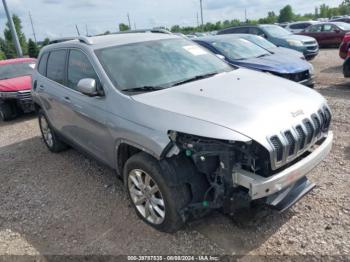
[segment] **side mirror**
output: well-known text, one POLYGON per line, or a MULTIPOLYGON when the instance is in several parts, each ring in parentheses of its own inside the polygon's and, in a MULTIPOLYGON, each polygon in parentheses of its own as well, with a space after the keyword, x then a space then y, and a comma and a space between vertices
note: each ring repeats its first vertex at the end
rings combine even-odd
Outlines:
POLYGON ((222 60, 225 60, 225 56, 224 56, 220 54, 216 54, 216 56, 222 60))
POLYGON ((84 78, 79 81, 77 85, 77 90, 82 93, 88 96, 97 96, 98 94, 96 80, 91 78, 84 78))
POLYGON ((341 31, 342 30, 336 29, 335 28, 335 33, 340 33, 341 31))

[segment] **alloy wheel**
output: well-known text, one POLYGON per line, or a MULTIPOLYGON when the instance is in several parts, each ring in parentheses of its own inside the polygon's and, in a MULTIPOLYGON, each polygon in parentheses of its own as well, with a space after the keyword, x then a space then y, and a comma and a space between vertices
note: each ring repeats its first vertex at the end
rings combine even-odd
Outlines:
POLYGON ((43 137, 45 141, 49 147, 53 147, 54 141, 53 142, 53 137, 51 129, 49 126, 47 121, 43 115, 40 119, 40 124, 43 137))
POLYGON ((153 224, 160 224, 164 221, 165 215, 165 207, 164 200, 158 186, 151 176, 144 171, 139 169, 134 169, 129 172, 128 178, 128 187, 131 198, 137 209, 144 219, 153 224))

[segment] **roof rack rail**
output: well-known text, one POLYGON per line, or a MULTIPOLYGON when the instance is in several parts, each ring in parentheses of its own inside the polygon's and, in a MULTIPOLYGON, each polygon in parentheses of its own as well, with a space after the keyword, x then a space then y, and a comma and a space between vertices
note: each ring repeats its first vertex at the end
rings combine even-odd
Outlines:
POLYGON ((88 37, 84 36, 79 36, 75 37, 68 37, 58 38, 50 41, 49 44, 54 44, 68 41, 75 40, 79 40, 79 41, 88 45, 92 45, 93 44, 92 40, 88 37))
POLYGON ((164 29, 137 29, 139 30, 134 30, 122 31, 114 33, 112 34, 120 34, 137 33, 160 33, 167 34, 171 34, 173 33, 169 31, 164 29))

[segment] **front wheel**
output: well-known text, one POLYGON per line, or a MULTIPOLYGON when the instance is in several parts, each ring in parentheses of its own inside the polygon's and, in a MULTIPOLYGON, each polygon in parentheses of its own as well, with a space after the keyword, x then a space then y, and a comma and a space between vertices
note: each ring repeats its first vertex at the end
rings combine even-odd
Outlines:
POLYGON ((184 222, 179 213, 180 210, 190 202, 190 195, 186 187, 187 186, 181 186, 171 187, 162 172, 159 162, 151 156, 141 152, 131 157, 126 163, 124 169, 124 179, 129 196, 138 216, 145 222, 158 230, 165 232, 175 232, 183 226, 184 222))

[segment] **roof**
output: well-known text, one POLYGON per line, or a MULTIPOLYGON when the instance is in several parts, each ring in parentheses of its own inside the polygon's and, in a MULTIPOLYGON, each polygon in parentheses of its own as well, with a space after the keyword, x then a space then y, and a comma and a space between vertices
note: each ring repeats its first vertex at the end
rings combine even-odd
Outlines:
POLYGON ((168 39, 178 38, 180 37, 172 34, 159 33, 155 32, 142 32, 138 33, 134 32, 132 33, 126 33, 103 35, 99 36, 87 37, 81 37, 77 39, 66 41, 60 42, 56 44, 49 45, 49 46, 64 47, 70 44, 75 43, 80 43, 78 42, 84 43, 94 49, 98 49, 107 47, 112 46, 123 45, 142 42, 148 41, 168 39))
POLYGON ((17 63, 32 62, 36 62, 36 59, 32 58, 14 58, 16 59, 12 59, 2 60, 0 61, 0 65, 12 64, 17 63))

